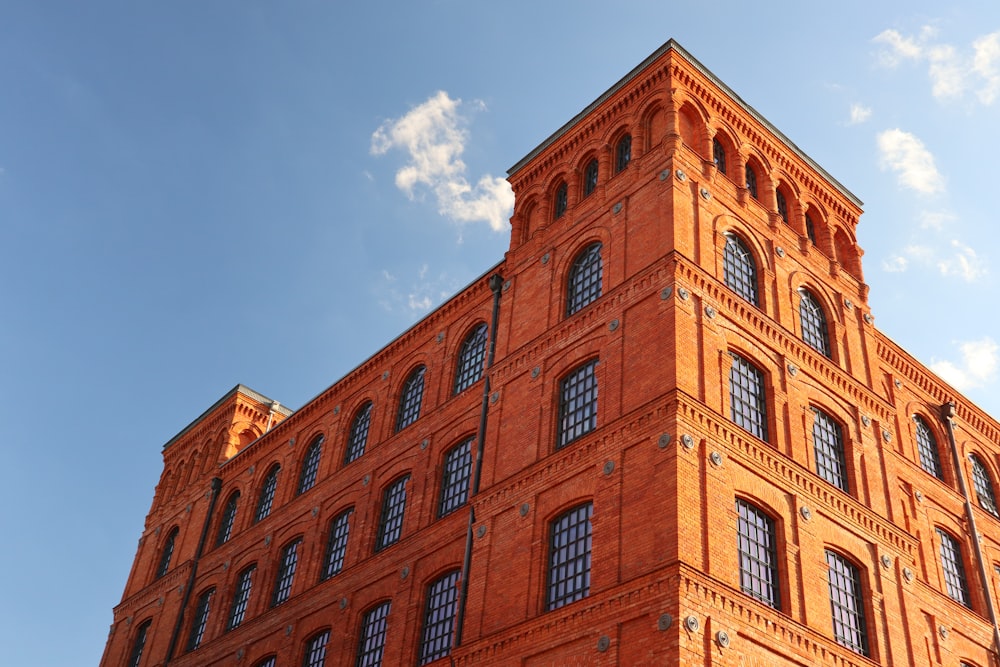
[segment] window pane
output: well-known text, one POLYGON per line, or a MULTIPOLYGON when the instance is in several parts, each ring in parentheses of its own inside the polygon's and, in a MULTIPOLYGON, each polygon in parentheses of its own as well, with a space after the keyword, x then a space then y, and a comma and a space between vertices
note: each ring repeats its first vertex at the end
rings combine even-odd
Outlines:
POLYGON ((273 501, 275 494, 278 474, 280 467, 276 465, 271 468, 265 479, 262 486, 254 518, 255 522, 259 522, 268 516, 271 510, 273 501))
POLYGON ((976 456, 972 454, 971 459, 974 486, 979 506, 993 515, 998 516, 997 505, 990 476, 983 462, 976 456))
POLYGON ((868 655, 867 635, 860 576, 859 571, 848 561, 834 552, 826 551, 826 558, 829 569, 828 575, 834 638, 840 644, 862 655, 868 655))
POLYGON ((310 445, 303 460, 298 487, 297 488, 297 494, 301 494, 312 488, 316 481, 321 454, 321 450, 323 442, 323 436, 317 436, 310 445))
POLYGON ((275 586, 272 598, 272 606, 276 606, 286 601, 290 595, 293 583, 298 557, 298 549, 301 542, 301 538, 289 544, 283 549, 278 572, 275 582, 275 586))
POLYGON ((555 197, 554 218, 557 219, 563 216, 567 210, 568 202, 568 187, 566 183, 562 183, 557 190, 555 197))
POLYGON ((751 197, 757 199, 758 195, 756 174, 748 164, 745 169, 746 187, 751 197))
POLYGON ((236 515, 238 503, 240 496, 239 492, 234 492, 230 497, 223 511, 216 537, 216 547, 228 541, 231 535, 236 515))
POLYGON ((567 301, 566 316, 571 315, 598 299, 602 293, 602 278, 603 268, 601 255, 602 243, 594 243, 584 249, 575 259, 568 276, 567 291, 567 301))
POLYGON ((802 329, 802 339, 811 347, 828 357, 831 353, 826 320, 824 312, 812 294, 803 289, 800 293, 800 317, 802 329))
POLYGON ((384 493, 376 550, 376 552, 394 543, 400 539, 405 511, 406 497, 406 484, 410 476, 407 475, 392 484, 384 493))
POLYGON ((584 196, 588 196, 595 190, 598 183, 598 162, 595 158, 587 166, 585 170, 584 181, 584 196))
POLYGON ((326 630, 313 637, 307 644, 303 660, 303 667, 321 667, 325 664, 326 650, 330 632, 326 630))
POLYGON ((381 667, 385 639, 387 620, 390 609, 390 602, 385 602, 365 614, 362 622, 356 667, 381 667))
POLYGON ((739 237, 732 234, 727 234, 724 255, 724 277, 726 285, 744 299, 755 305, 759 305, 757 287, 757 277, 755 261, 751 252, 739 237))
POLYGON ((763 373, 748 361, 733 353, 730 374, 730 393, 731 417, 734 423, 762 440, 768 440, 764 377, 763 373))
POLYGON ((226 630, 232 630, 239 626, 243 621, 251 594, 253 574, 255 570, 255 566, 251 566, 240 573, 236 585, 231 609, 227 622, 226 630))
POLYGON ((349 520, 354 509, 349 509, 342 512, 333 519, 330 524, 326 554, 324 562, 323 579, 326 579, 340 572, 343 566, 349 535, 349 520))
POLYGON ((483 323, 478 326, 467 336, 460 349, 455 379, 454 393, 457 394, 478 381, 482 377, 487 339, 487 325, 483 323))
POLYGON ((348 443, 345 454, 345 464, 349 463, 360 457, 364 453, 369 430, 372 407, 372 403, 368 402, 358 410, 352 422, 348 443))
POLYGON ((598 361, 596 359, 576 369, 560 382, 559 429, 557 444, 557 450, 596 428, 598 386, 594 372, 598 361))
POLYGON ((148 631, 151 625, 151 620, 147 620, 139 627, 134 638, 132 651, 129 658, 128 667, 139 667, 144 649, 148 631))
POLYGON ((936 529, 940 544, 940 553, 947 594, 953 599, 968 607, 971 607, 969 593, 963 561, 959 544, 955 539, 940 529, 936 529))
POLYGON ((943 476, 938 447, 935 439, 930 429, 919 416, 915 417, 916 427, 916 437, 921 467, 927 472, 938 478, 943 480, 943 476))
POLYGON ((459 571, 456 570, 445 575, 428 586, 424 618, 424 625, 420 649, 419 664, 422 665, 450 654, 452 642, 452 629, 458 590, 459 571))
POLYGON ((846 473, 846 462, 842 431, 840 425, 827 414, 814 408, 814 416, 813 435, 817 474, 827 481, 845 491, 849 491, 848 480, 846 473))
POLYGON ((216 590, 212 588, 203 593, 199 597, 195 607, 187 647, 188 651, 194 650, 199 647, 204 635, 210 611, 211 601, 216 590))
POLYGON ((746 593, 777 609, 781 608, 778 584, 778 575, 775 530, 774 521, 761 510, 743 500, 737 500, 738 522, 738 543, 740 562, 740 575, 741 589, 746 593))
POLYGON ((180 528, 174 527, 170 532, 162 548, 161 557, 156 573, 157 578, 164 576, 169 569, 170 564, 175 546, 176 539, 180 528))
POLYGON ((416 421, 419 417, 424 386, 425 367, 420 366, 411 373, 404 384, 400 399, 396 428, 397 432, 416 421))
POLYGON ((572 509, 554 520, 550 527, 550 545, 547 596, 547 609, 552 610, 585 597, 589 594, 590 582, 592 531, 591 527, 592 503, 589 502, 572 509))
POLYGON ((474 438, 470 438, 462 443, 450 449, 445 455, 442 473, 442 484, 438 515, 442 517, 454 511, 464 505, 468 497, 471 472, 472 455, 471 451, 474 438))
POLYGON ((716 167, 720 173, 725 174, 727 169, 725 151, 723 146, 719 140, 713 138, 713 157, 716 167))
POLYGON ((625 135, 618 143, 616 149, 616 162, 615 169, 616 173, 623 171, 629 164, 631 157, 631 135, 625 135))

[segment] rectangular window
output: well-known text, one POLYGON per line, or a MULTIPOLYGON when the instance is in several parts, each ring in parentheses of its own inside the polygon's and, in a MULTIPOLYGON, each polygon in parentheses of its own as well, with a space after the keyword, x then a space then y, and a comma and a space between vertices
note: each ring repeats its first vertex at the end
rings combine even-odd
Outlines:
POLYGON ((438 512, 438 516, 442 517, 462 507, 467 502, 471 472, 472 455, 471 451, 474 438, 470 438, 449 450, 445 455, 443 468, 441 493, 438 512))
POLYGON ((393 544, 401 538, 406 501, 406 485, 410 475, 401 478, 388 487, 384 493, 377 540, 375 550, 379 551, 393 544))
POLYGON ((226 627, 227 631, 237 628, 243 621, 251 594, 253 574, 255 570, 255 566, 251 566, 241 572, 238 578, 231 608, 226 627))
POLYGON ((387 619, 390 609, 390 602, 384 602, 365 614, 362 623, 360 634, 356 667, 381 667, 386 634, 387 619))
POLYGON ((590 581, 592 534, 591 523, 592 503, 588 502, 572 509, 556 518, 550 526, 549 560, 547 594, 547 610, 553 610, 589 595, 590 581))
POLYGON ((452 642, 452 629, 457 597, 457 585, 460 572, 456 570, 443 576, 428 586, 424 618, 424 624, 420 649, 419 664, 423 665, 450 654, 452 642))
POLYGON ((868 656, 869 652, 860 571, 845 558, 827 549, 826 558, 829 569, 828 576, 834 638, 838 643, 862 655, 868 656))
POLYGON ((597 405, 598 389, 595 370, 599 360, 595 359, 574 370, 560 381, 559 416, 559 429, 556 448, 561 448, 596 428, 597 422, 597 405))
POLYGON ((282 552, 278 573, 275 582, 275 586, 272 598, 272 607, 280 604, 286 601, 290 596, 297 564, 297 552, 302 540, 298 539, 287 545, 282 552))
POLYGON ((779 591, 775 528, 774 521, 764 512, 746 501, 737 499, 738 521, 738 540, 741 590, 776 609, 781 608, 779 591))
POLYGON ((732 421, 763 441, 768 439, 766 399, 766 391, 763 372, 751 363, 739 355, 731 354, 732 364, 730 371, 730 404, 732 421))
POLYGON ((324 562, 323 579, 329 578, 340 572, 343 566, 348 542, 349 530, 349 521, 354 509, 348 509, 336 516, 330 523, 327 546, 324 562))

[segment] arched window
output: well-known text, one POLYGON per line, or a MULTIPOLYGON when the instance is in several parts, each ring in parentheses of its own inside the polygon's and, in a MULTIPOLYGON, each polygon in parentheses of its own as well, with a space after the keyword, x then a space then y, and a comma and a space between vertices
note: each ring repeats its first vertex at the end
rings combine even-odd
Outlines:
POLYGON ((935 528, 940 544, 940 554, 946 592, 951 598, 967 607, 971 607, 969 591, 961 549, 959 542, 949 534, 939 528, 935 528))
POLYGON ((278 475, 280 468, 280 464, 276 464, 271 467, 263 481, 254 517, 254 523, 259 522, 268 516, 271 510, 275 495, 278 475))
POLYGON ((724 277, 726 285, 744 299, 758 307, 759 305, 756 264, 752 253, 743 241, 735 234, 727 233, 724 254, 724 277))
POLYGON ((584 197, 589 196, 596 189, 598 182, 598 159, 592 159, 585 168, 584 177, 584 197))
POLYGON ((153 619, 150 619, 143 622, 137 629, 135 634, 129 659, 127 663, 128 667, 139 667, 150 627, 153 619))
POLYGON ((327 544, 322 575, 323 580, 330 578, 341 571, 344 561, 348 542, 350 523, 350 517, 353 512, 353 507, 341 512, 331 520, 329 526, 327 544))
POLYGON ((400 539, 402 531, 406 504, 406 486, 410 475, 405 475, 394 482, 384 490, 375 551, 377 552, 393 544, 400 539))
POLYGON ((556 444, 557 449, 564 447, 578 438, 594 430, 597 425, 597 410, 598 388, 595 370, 599 359, 594 359, 573 370, 560 381, 558 438, 556 444))
POLYGON ((816 235, 815 226, 812 218, 809 214, 805 214, 805 223, 807 236, 810 242, 814 245, 816 244, 816 235))
POLYGON ((391 607, 390 601, 386 601, 373 608, 364 614, 360 628, 356 667, 381 667, 386 635, 387 618, 391 607))
POLYGON ((371 420, 372 403, 368 401, 356 412, 351 424, 347 447, 345 453, 345 464, 349 463, 357 459, 364 453, 371 420))
POLYGON ((566 315, 570 316, 599 298, 602 293, 602 278, 603 268, 601 252, 603 247, 599 241, 589 245, 578 254, 571 267, 568 275, 567 286, 566 315))
POLYGON ((632 139, 630 134, 626 134, 621 138, 617 144, 615 154, 615 173, 619 173, 626 169, 631 159, 631 149, 632 139))
POLYGON ((562 182, 557 189, 555 194, 554 219, 559 219, 565 214, 568 207, 568 187, 566 183, 562 182))
POLYGON ((271 602, 272 607, 278 606, 289 598, 291 592, 298 560, 298 551, 303 539, 298 538, 285 546, 282 550, 271 602))
POLYGON ((187 651, 193 651, 199 647, 203 639, 210 611, 211 602, 215 594, 215 588, 213 587, 203 592, 198 598, 192 618, 191 626, 188 638, 187 651))
POLYGON ((715 165, 720 173, 725 174, 727 169, 726 162, 726 155, 724 146, 717 138, 713 138, 713 157, 715 165))
POLYGON ((427 588, 418 664, 423 665, 450 654, 452 643, 452 627, 455 614, 460 570, 452 570, 430 584, 427 588))
POLYGON ((816 408, 812 408, 814 415, 813 433, 815 464, 817 475, 846 492, 849 492, 845 449, 842 429, 839 423, 826 413, 816 408))
POLYGON ((927 472, 938 478, 943 480, 943 475, 938 446, 935 438, 932 432, 924 420, 919 416, 914 416, 917 446, 921 467, 927 472))
POLYGON ((471 473, 472 453, 472 445, 476 438, 470 437, 447 451, 444 457, 438 513, 440 518, 464 506, 468 498, 471 473))
POLYGON ((751 197, 755 199, 758 199, 757 178, 756 174, 751 166, 747 163, 745 170, 746 187, 751 197))
POLYGON ((741 590, 776 609, 781 609, 775 522, 766 512, 744 500, 738 498, 736 502, 738 517, 738 544, 741 590))
POLYGON ((235 491, 230 496, 222 512, 215 541, 217 547, 228 541, 231 536, 237 511, 240 495, 239 491, 235 491))
POLYGON ((985 465, 977 455, 973 454, 970 457, 972 469, 973 483, 979 506, 990 513, 995 516, 999 516, 997 506, 996 499, 991 478, 985 465))
POLYGON ((482 377, 487 339, 487 327, 486 323, 480 323, 467 335, 460 348, 456 367, 454 393, 457 394, 478 381, 482 377))
POLYGON ((782 220, 787 224, 789 221, 788 207, 786 198, 784 194, 780 189, 776 193, 776 200, 778 212, 782 220))
POLYGON ((253 576, 257 565, 251 565, 240 572, 238 576, 231 607, 226 626, 227 631, 235 629, 243 622, 251 595, 253 576))
POLYGON ((834 638, 837 643, 865 656, 869 655, 863 591, 860 570, 847 559, 832 551, 826 550, 826 560, 829 568, 828 577, 834 638))
POLYGON ((179 533, 179 527, 174 527, 169 533, 161 551, 161 557, 156 572, 156 578, 160 578, 166 574, 169 568, 174 550, 177 537, 179 533))
POLYGON ((552 610, 588 596, 590 587, 592 532, 591 522, 592 510, 592 503, 588 502, 571 509, 558 517, 550 523, 549 548, 549 562, 547 582, 546 609, 552 610))
POLYGON ((396 427, 397 432, 416 421, 420 414, 424 384, 425 366, 419 366, 410 373, 405 382, 400 396, 396 427))
POLYGON ((303 667, 323 667, 325 664, 325 660, 330 633, 328 629, 314 635, 307 641, 303 658, 303 667))
POLYGON ((748 360, 734 353, 730 353, 732 360, 730 372, 730 404, 732 421, 758 438, 766 441, 768 437, 766 391, 764 373, 748 360))
POLYGON ((814 349, 827 357, 831 357, 831 350, 825 313, 817 300, 812 293, 803 288, 799 290, 800 296, 800 316, 802 331, 802 340, 814 349))
POLYGON ((313 440, 307 450, 303 459, 297 491, 297 495, 307 491, 313 487, 316 481, 324 436, 318 435, 313 440))

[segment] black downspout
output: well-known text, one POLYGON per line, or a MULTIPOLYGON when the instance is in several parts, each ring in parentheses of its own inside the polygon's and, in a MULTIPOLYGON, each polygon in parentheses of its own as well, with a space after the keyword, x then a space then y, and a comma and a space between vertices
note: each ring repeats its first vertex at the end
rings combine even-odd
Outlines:
POLYGON ((195 580, 199 561, 203 551, 208 532, 214 513, 214 508, 223 482, 220 478, 216 477, 211 480, 211 493, 208 510, 195 554, 187 584, 185 588, 181 605, 165 658, 161 666, 165 667, 170 662, 174 655, 177 643, 183 628, 184 612, 188 605, 195 580))
POLYGON ((475 461, 475 468, 471 483, 469 498, 469 517, 463 563, 461 574, 461 585, 455 629, 454 647, 461 646, 469 584, 469 573, 471 564, 473 537, 473 529, 476 518, 472 499, 479 493, 490 391, 491 387, 489 371, 494 361, 499 313, 500 299, 504 280, 500 274, 493 274, 488 281, 494 297, 489 339, 489 348, 485 367, 482 402, 475 461))
POLYGON ((979 535, 975 520, 971 499, 962 469, 961 462, 954 432, 953 418, 956 412, 956 406, 952 401, 941 406, 941 419, 945 424, 952 453, 956 474, 960 489, 965 501, 965 511, 974 549, 981 582, 993 631, 993 635, 995 655, 1000 656, 1000 628, 994 603, 979 535))

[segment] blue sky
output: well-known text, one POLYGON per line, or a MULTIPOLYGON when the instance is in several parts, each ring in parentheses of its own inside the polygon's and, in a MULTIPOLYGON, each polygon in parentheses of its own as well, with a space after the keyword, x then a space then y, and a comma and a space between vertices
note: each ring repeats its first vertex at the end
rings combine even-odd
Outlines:
POLYGON ((866 204, 858 231, 876 326, 995 416, 1000 416, 998 376, 1000 238, 995 232, 1000 146, 1000 7, 976 2, 814 3, 716 3, 712 14, 692 2, 460 2, 340 3, 329 1, 0 1, 0 251, 3 315, 0 319, 0 411, 6 431, 0 445, 9 472, 0 492, 5 549, 0 550, 0 638, 6 664, 97 665, 160 472, 162 445, 234 385, 241 382, 293 408, 299 407, 504 256, 511 197, 502 179, 513 164, 672 36, 866 204))

